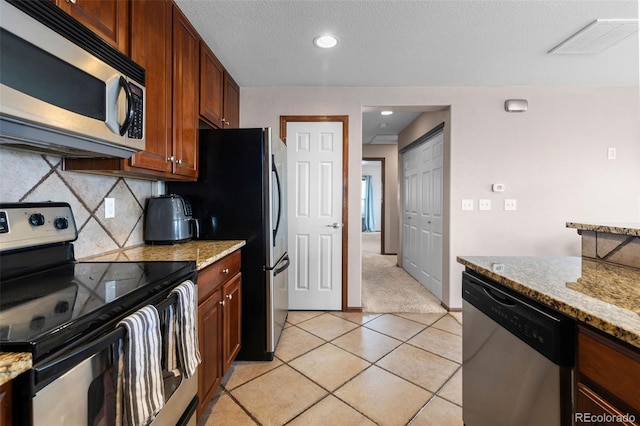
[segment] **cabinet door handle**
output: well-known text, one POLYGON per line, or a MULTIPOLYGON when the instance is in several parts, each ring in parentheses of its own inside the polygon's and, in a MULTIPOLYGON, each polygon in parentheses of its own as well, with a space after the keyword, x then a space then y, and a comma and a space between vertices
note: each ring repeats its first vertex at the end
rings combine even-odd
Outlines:
POLYGON ((177 162, 176 163, 180 165, 180 163, 181 165, 183 161, 180 159, 175 161, 177 162))
POLYGON ((226 298, 229 300, 232 300, 232 294, 228 294, 227 296, 226 294, 226 298))
POLYGON ((78 0, 66 0, 67 3, 76 4, 76 1, 78 0))
POLYGON ((230 269, 226 268, 221 271, 221 272, 225 274, 229 274, 229 270, 230 269))
POLYGON ((223 306, 225 305, 225 301, 223 300, 224 301, 220 301, 219 304, 223 306))
POLYGON ((176 161, 175 160, 175 157, 173 156, 171 156, 167 158, 167 161, 172 162, 176 161))

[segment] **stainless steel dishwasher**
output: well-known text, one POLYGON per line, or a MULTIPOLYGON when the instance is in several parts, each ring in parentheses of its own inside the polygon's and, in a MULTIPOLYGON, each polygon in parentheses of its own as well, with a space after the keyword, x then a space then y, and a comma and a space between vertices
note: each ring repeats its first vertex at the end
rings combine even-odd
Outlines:
POLYGON ((478 275, 464 272, 462 285, 463 295, 463 419, 466 426, 480 426, 571 425, 573 409, 572 375, 575 362, 575 320, 545 307, 503 286, 478 275))

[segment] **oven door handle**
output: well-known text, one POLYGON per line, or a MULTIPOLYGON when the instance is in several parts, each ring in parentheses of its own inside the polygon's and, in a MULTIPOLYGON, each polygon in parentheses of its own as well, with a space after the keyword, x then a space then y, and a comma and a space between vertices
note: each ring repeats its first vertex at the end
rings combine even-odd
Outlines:
POLYGON ((77 364, 108 347, 124 337, 126 333, 125 327, 120 326, 109 333, 101 337, 62 355, 56 355, 44 360, 33 368, 34 372, 34 380, 37 391, 48 384, 77 364))

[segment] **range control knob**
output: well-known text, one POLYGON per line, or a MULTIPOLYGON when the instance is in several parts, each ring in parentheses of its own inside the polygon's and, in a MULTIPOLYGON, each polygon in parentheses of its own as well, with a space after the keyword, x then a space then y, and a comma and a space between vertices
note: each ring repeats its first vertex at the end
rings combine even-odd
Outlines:
POLYGON ((69 224, 67 219, 63 217, 59 217, 54 220, 54 227, 59 230, 63 230, 68 228, 69 224))
POLYGON ((40 226, 44 225, 45 221, 45 218, 43 214, 39 213, 33 213, 29 218, 29 223, 33 226, 40 226))

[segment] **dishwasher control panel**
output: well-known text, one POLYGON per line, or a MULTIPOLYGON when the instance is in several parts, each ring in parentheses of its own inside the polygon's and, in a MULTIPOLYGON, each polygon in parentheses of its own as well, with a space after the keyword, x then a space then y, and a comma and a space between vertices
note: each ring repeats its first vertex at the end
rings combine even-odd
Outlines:
POLYGON ((532 300, 485 277, 464 272, 462 285, 463 299, 471 304, 502 327, 557 364, 564 366, 574 366, 575 329, 576 325, 574 320, 558 312, 543 306, 532 300))

